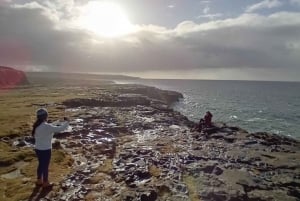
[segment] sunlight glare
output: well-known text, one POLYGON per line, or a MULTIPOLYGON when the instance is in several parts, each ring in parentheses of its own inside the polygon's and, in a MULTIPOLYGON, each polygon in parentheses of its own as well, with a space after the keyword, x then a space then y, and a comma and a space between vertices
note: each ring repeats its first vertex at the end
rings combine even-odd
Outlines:
POLYGON ((122 8, 118 5, 114 3, 108 2, 104 2, 90 1, 83 9, 82 15, 81 15, 80 19, 82 27, 98 34, 102 36, 109 37, 116 37, 125 35, 134 32, 134 26, 130 22, 128 18, 122 8))

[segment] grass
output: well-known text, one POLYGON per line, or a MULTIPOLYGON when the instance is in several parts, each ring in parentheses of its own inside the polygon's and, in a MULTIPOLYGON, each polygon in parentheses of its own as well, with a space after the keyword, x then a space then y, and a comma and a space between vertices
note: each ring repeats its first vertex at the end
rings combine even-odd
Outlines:
POLYGON ((6 91, 0 91, 0 122, 1 126, 0 133, 0 137, 7 136, 11 137, 25 135, 30 135, 32 123, 35 121, 35 112, 38 108, 42 107, 46 107, 49 111, 50 116, 50 120, 63 117, 65 115, 63 110, 56 104, 60 104, 63 101, 67 99, 76 97, 76 93, 70 93, 68 89, 64 89, 58 90, 54 88, 47 88, 47 90, 43 87, 36 87, 32 86, 27 88, 17 89, 6 91))
MULTIPOLYGON (((80 97, 84 94, 84 98, 93 97, 98 95, 99 91, 92 89, 96 86, 98 90, 102 84, 107 82, 92 81, 68 80, 62 80, 42 78, 28 79, 32 84, 27 86, 10 89, 0 90, 0 138, 4 139, 0 141, 0 200, 14 201, 17 200, 27 200, 33 191, 35 186, 37 160, 34 152, 32 148, 18 148, 11 146, 12 141, 15 137, 27 135, 31 135, 31 129, 32 125, 35 120, 35 113, 38 108, 42 107, 46 107, 49 112, 49 120, 54 120, 61 119, 65 116, 69 116, 65 112, 64 106, 60 104, 65 100, 80 97), (17 170, 19 168, 21 176, 9 179, 1 177, 1 175, 17 170), (21 167, 16 167, 17 162, 25 162, 25 165, 21 167)), ((62 150, 53 150, 50 168, 49 177, 52 182, 60 182, 72 169, 73 160, 69 155, 62 150)), ((107 166, 103 167, 105 172, 109 172, 111 162, 107 161, 107 166)))
MULTIPOLYGON (((2 142, 0 142, 0 167, 4 167, 8 167, 15 163, 16 162, 21 160, 25 161, 29 161, 35 157, 34 153, 33 153, 32 149, 27 148, 21 149, 15 149, 10 146, 6 143, 2 142)), ((0 169, 0 173, 5 173, 4 169, 2 168, 0 169)))
MULTIPOLYGON (((0 126, 0 137, 4 137, 13 138, 17 136, 31 135, 31 127, 35 119, 35 112, 40 106, 46 105, 50 115, 50 121, 65 116, 64 112, 59 105, 62 101, 71 98, 75 98, 77 93, 72 93, 67 89, 58 89, 55 87, 29 86, 24 88, 12 89, 4 91, 0 91, 0 126)), ((17 178, 5 179, 7 178, 1 178, 0 197, 10 201, 28 199, 34 188, 34 184, 36 171, 37 162, 33 148, 15 148, 11 146, 11 141, 8 143, 0 141, 0 173, 4 174, 15 170, 14 164, 19 161, 26 161, 29 163, 20 169, 22 176, 17 178)), ((70 165, 72 165, 72 158, 61 150, 53 150, 53 155, 50 168, 50 175, 51 181, 56 182, 60 181, 65 175, 70 172, 70 165)))
POLYGON ((97 172, 105 173, 106 174, 110 174, 112 170, 113 166, 112 161, 113 163, 112 159, 106 159, 101 166, 98 167, 98 171, 97 172))
MULTIPOLYGON (((28 156, 30 161, 25 166, 20 168, 20 170, 22 177, 8 179, 0 178, 1 185, 0 188, 0 197, 7 201, 27 200, 35 188, 35 184, 34 183, 36 178, 36 174, 37 160, 34 156, 34 153, 32 149, 30 150, 26 150, 30 153, 28 156)), ((58 182, 70 172, 72 163, 73 163, 73 159, 68 155, 66 155, 63 151, 59 150, 53 150, 52 155, 52 161, 50 165, 50 169, 49 176, 52 182, 58 182)), ((11 168, 12 171, 16 168, 11 168)))
POLYGON ((185 184, 186 184, 189 191, 189 197, 191 200, 192 201, 200 201, 199 195, 198 195, 196 178, 195 178, 191 176, 183 176, 183 180, 185 184))
POLYGON ((161 171, 157 166, 153 165, 152 164, 149 168, 149 171, 151 175, 155 177, 159 177, 161 173, 161 171))

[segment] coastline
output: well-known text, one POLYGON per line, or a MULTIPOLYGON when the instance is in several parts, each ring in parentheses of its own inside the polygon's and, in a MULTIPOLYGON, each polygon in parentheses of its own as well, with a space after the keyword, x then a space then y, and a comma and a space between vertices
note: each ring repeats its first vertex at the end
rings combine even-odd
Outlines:
MULTIPOLYGON (((263 131, 292 137, 300 140, 299 129, 300 131, 298 96, 298 92, 300 88, 299 83, 294 83, 268 82, 268 84, 255 81, 248 82, 242 81, 230 81, 188 80, 137 80, 136 83, 150 86, 154 86, 163 89, 177 91, 185 95, 185 99, 174 105, 175 109, 185 115, 190 119, 197 122, 208 109, 214 114, 215 121, 225 122, 234 126, 235 125, 243 128, 250 132, 259 132, 263 131)), ((122 83, 131 83, 134 81, 125 81, 122 83)))
MULTIPOLYGON (((178 112, 171 109, 168 105, 183 96, 179 93, 162 90, 151 87, 135 85, 110 85, 99 87, 77 90, 76 94, 93 93, 93 97, 80 96, 62 101, 54 107, 65 108, 72 121, 73 131, 57 134, 54 149, 64 151, 75 161, 70 164, 70 172, 62 177, 55 189, 44 197, 50 200, 74 200, 84 198, 90 200, 96 200, 100 197, 106 200, 266 200, 274 199, 281 200, 296 200, 299 196, 300 174, 300 141, 285 137, 266 133, 250 133, 240 128, 218 124, 216 131, 208 135, 189 131, 194 124, 178 112)), ((23 150, 31 146, 31 140, 29 136, 5 139, 18 150, 23 150)), ((24 185, 32 185, 32 180, 28 180, 24 185)))

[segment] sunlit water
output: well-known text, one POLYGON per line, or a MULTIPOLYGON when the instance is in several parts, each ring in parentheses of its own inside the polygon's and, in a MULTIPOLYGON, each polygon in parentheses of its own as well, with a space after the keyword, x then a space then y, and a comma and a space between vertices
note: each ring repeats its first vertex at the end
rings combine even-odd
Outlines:
POLYGON ((158 87, 162 89, 178 91, 184 95, 184 99, 178 103, 174 105, 174 108, 187 116, 192 120, 197 121, 202 117, 207 110, 211 111, 214 115, 213 120, 218 121, 225 122, 229 124, 241 127, 251 132, 263 131, 286 135, 300 138, 300 82, 268 82, 246 81, 222 81, 176 80, 138 80, 130 82, 158 87))

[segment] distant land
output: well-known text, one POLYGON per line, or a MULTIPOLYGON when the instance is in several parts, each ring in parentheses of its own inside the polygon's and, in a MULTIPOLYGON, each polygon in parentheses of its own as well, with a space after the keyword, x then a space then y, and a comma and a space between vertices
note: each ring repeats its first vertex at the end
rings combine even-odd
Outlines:
POLYGON ((252 82, 300 82, 298 81, 279 81, 273 80, 275 81, 265 80, 227 80, 217 79, 219 80, 209 79, 200 79, 170 78, 146 78, 134 76, 125 75, 117 74, 108 74, 81 72, 82 73, 70 72, 37 72, 29 71, 25 72, 17 69, 13 67, 0 66, 0 86, 4 87, 11 86, 17 86, 27 84, 29 84, 28 80, 30 80, 30 83, 38 83, 57 82, 62 83, 60 82, 80 81, 90 82, 105 81, 107 82, 115 80, 133 81, 144 80, 184 80, 197 81, 201 80, 206 81, 231 81, 252 82), (10 72, 14 72, 14 77, 13 74, 3 73, 8 71, 9 68, 10 72), (18 80, 14 80, 17 76, 18 80))
POLYGON ((75 83, 90 84, 97 82, 108 83, 114 80, 136 80, 141 78, 131 76, 121 75, 102 74, 80 73, 74 73, 52 72, 25 72, 17 69, 13 67, 0 66, 0 88, 7 88, 16 87, 29 84, 47 84, 51 83, 62 84, 62 83, 71 85, 75 83))
POLYGON ((141 78, 131 76, 119 75, 103 74, 99 74, 81 73, 71 73, 53 72, 26 72, 27 76, 32 78, 36 78, 55 79, 65 79, 63 78, 72 79, 88 79, 93 80, 93 79, 112 80, 116 79, 129 80, 139 79, 141 78))

